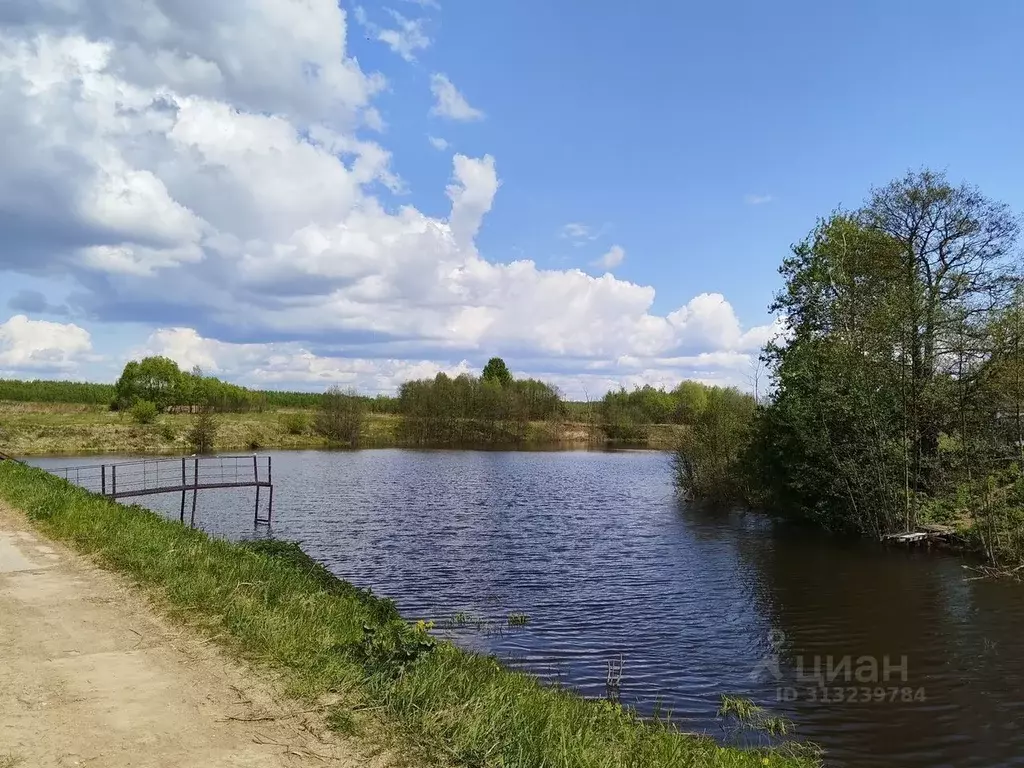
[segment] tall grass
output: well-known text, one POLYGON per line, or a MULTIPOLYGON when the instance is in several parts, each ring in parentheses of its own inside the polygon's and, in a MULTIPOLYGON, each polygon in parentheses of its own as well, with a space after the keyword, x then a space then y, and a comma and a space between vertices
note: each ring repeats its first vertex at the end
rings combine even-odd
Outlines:
POLYGON ((592 768, 694 766, 812 766, 814 761, 765 750, 745 751, 719 745, 706 738, 684 734, 665 722, 648 722, 610 702, 587 701, 567 691, 542 686, 530 676, 505 670, 495 659, 463 651, 430 635, 425 625, 402 622, 393 604, 336 578, 293 545, 274 542, 236 544, 214 539, 138 507, 125 507, 84 491, 37 469, 0 461, 0 498, 25 511, 46 534, 69 543, 107 568, 121 572, 154 594, 172 615, 220 638, 245 658, 280 671, 295 695, 314 698, 332 694, 330 721, 348 727, 354 711, 378 711, 381 724, 393 726, 403 742, 417 746, 427 757, 453 764, 510 768, 592 768))

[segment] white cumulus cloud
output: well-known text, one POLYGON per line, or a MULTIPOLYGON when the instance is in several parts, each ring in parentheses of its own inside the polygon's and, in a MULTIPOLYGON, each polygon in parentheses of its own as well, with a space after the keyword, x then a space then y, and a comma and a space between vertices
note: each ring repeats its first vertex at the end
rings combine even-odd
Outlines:
POLYGON ((203 337, 192 328, 177 327, 159 329, 150 335, 145 344, 133 352, 136 356, 161 355, 171 358, 185 370, 199 365, 205 373, 221 375, 257 387, 304 386, 322 389, 335 385, 354 388, 361 392, 393 394, 402 383, 412 379, 431 378, 440 372, 453 376, 471 372, 470 364, 464 360, 449 366, 427 360, 387 359, 317 355, 295 342, 261 343, 229 343, 203 337))
POLYGON ((0 369, 12 375, 53 372, 71 372, 90 355, 92 349, 91 336, 87 331, 77 325, 31 320, 22 313, 12 317, 0 325, 0 369))
POLYGON ((385 27, 372 22, 362 6, 356 6, 354 13, 357 21, 371 35, 377 40, 386 44, 394 52, 410 63, 416 61, 416 52, 427 49, 433 42, 424 29, 425 19, 410 19, 393 9, 385 9, 394 22, 395 27, 385 27))
MULTIPOLYGON (((710 378, 716 365, 729 376, 739 355, 747 358, 773 327, 744 328, 724 296, 703 294, 668 315, 652 311, 655 288, 576 269, 545 269, 529 258, 500 264, 478 250, 477 237, 492 207, 501 203, 498 158, 454 154, 449 185, 416 192, 448 207, 433 215, 391 196, 407 189, 393 169, 390 150, 366 132, 383 122, 372 101, 385 81, 362 70, 346 49, 347 16, 333 0, 264 0, 251 4, 197 4, 183 0, 47 0, 4 8, 0 30, 0 185, 0 271, 64 276, 76 285, 67 302, 96 323, 128 322, 174 330, 184 361, 246 377, 247 357, 210 345, 262 344, 293 361, 280 366, 256 359, 267 380, 318 381, 348 359, 359 360, 367 386, 388 387, 408 370, 451 369, 495 353, 558 377, 586 370, 590 376, 671 378, 687 371, 710 378), (606 360, 627 361, 599 372, 589 366, 606 360)), ((442 74, 432 79, 440 115, 463 120, 482 117, 442 74)), ((594 239, 602 232, 576 222, 562 230, 569 241, 594 239)), ((89 350, 84 348, 50 356, 67 366, 89 350)))
POLYGON ((612 245, 607 252, 593 262, 592 265, 604 270, 609 271, 622 264, 626 254, 624 248, 618 245, 612 245))
POLYGON ((475 121, 484 119, 484 112, 472 106, 446 75, 435 72, 431 77, 431 91, 435 98, 435 103, 431 110, 434 115, 458 121, 475 121))

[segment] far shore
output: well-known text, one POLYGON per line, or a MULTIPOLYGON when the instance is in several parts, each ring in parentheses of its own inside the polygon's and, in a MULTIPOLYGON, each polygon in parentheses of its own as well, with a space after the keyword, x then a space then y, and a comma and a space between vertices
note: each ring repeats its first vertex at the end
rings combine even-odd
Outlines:
MULTIPOLYGON (((162 413, 153 424, 136 424, 127 413, 115 412, 101 405, 16 402, 0 401, 0 451, 13 456, 51 456, 112 453, 135 455, 179 455, 192 452, 184 438, 195 416, 185 413, 162 413)), ((674 449, 681 428, 677 425, 651 425, 647 441, 624 444, 608 440, 599 426, 577 421, 530 421, 526 440, 513 444, 463 445, 435 444, 424 446, 403 441, 399 435, 400 415, 370 413, 366 416, 358 443, 358 448, 435 447, 498 448, 536 450, 580 450, 609 447, 621 447, 669 450, 674 449)), ((333 447, 307 427, 297 431, 289 421, 288 415, 302 413, 312 418, 312 411, 296 409, 268 409, 262 411, 218 414, 214 451, 305 450, 333 447)))

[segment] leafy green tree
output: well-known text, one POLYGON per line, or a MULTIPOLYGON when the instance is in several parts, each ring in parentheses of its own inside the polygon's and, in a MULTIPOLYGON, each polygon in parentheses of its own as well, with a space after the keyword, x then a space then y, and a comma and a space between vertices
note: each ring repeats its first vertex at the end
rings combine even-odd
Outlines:
POLYGON ((178 403, 181 395, 182 374, 177 364, 171 359, 161 356, 151 356, 138 361, 129 361, 115 385, 115 401, 119 408, 128 408, 137 400, 146 400, 152 402, 160 412, 178 403))
POLYGON ((648 438, 652 421, 643 406, 642 397, 636 396, 639 390, 632 393, 623 388, 606 393, 600 404, 601 428, 609 440, 626 443, 644 443, 648 438))
POLYGON ((401 415, 400 432, 403 439, 416 444, 457 445, 519 443, 526 439, 530 421, 560 418, 565 408, 557 388, 533 379, 512 380, 503 385, 499 380, 479 378, 464 374, 454 378, 440 372, 432 379, 408 381, 400 387, 397 409, 401 415))
POLYGON ((747 497, 745 473, 741 463, 748 449, 755 408, 753 397, 734 388, 710 387, 705 390, 705 403, 684 432, 673 460, 677 486, 691 496, 719 500, 727 500, 747 497))
POLYGON ((977 327, 992 310, 1004 302, 1019 270, 1016 248, 1020 221, 1004 204, 987 199, 975 186, 951 184, 943 174, 927 170, 913 172, 874 191, 859 217, 869 229, 882 234, 897 245, 905 336, 902 348, 907 357, 910 446, 914 490, 932 491, 941 479, 937 474, 939 438, 948 409, 938 389, 943 374, 950 375, 948 349, 969 325, 977 327))
POLYGON ((971 513, 985 520, 986 549, 1004 559, 1022 538, 1014 534, 1016 471, 1008 470, 1007 453, 1019 459, 1024 417, 1018 417, 1024 372, 1019 366, 1024 313, 1016 311, 1013 288, 1021 282, 1020 265, 1013 257, 1018 230, 1016 217, 969 185, 952 185, 940 174, 925 171, 909 175, 873 192, 862 209, 836 213, 820 223, 781 265, 785 286, 772 307, 786 323, 785 338, 768 346, 764 356, 774 381, 772 396, 756 414, 745 461, 748 482, 763 502, 787 514, 797 514, 833 528, 850 528, 875 535, 916 528, 922 521, 971 513))
POLYGON ((676 402, 673 418, 677 423, 690 424, 696 420, 707 406, 708 398, 708 388, 700 382, 686 380, 682 382, 673 390, 672 395, 676 402))
POLYGON ((504 386, 511 383, 513 379, 512 375, 503 359, 499 357, 492 357, 486 364, 483 369, 481 378, 485 381, 495 382, 500 385, 504 386))

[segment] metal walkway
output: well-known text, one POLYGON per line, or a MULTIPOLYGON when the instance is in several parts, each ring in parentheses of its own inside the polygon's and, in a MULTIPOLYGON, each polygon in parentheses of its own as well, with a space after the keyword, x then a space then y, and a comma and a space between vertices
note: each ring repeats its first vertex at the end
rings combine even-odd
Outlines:
POLYGON ((194 526, 198 490, 256 487, 254 523, 270 524, 273 506, 272 462, 270 456, 249 455, 245 456, 198 456, 175 458, 161 458, 50 469, 48 471, 76 485, 116 500, 158 494, 181 493, 179 520, 184 523, 187 492, 192 491, 190 524, 194 526), (263 487, 269 489, 266 517, 260 518, 260 491, 263 487))

